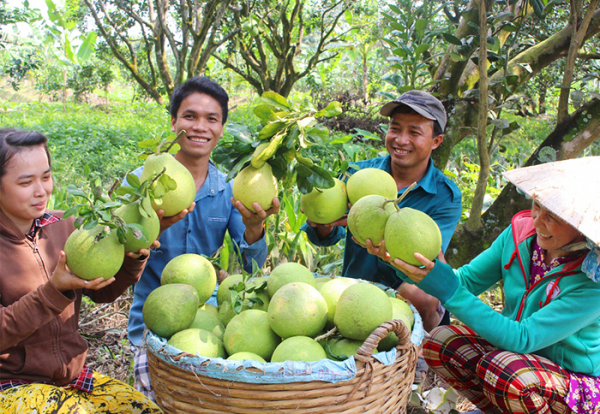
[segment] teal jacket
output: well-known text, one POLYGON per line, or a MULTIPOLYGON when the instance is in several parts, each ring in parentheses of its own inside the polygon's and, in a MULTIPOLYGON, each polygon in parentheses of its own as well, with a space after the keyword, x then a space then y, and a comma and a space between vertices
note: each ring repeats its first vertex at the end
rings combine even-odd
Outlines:
POLYGON ((434 268, 417 286, 435 297, 461 321, 489 342, 500 349, 523 354, 532 353, 549 359, 569 371, 596 376, 600 376, 600 284, 592 281, 580 270, 583 258, 557 267, 536 283, 530 284, 530 268, 531 248, 535 231, 529 210, 516 214, 509 228, 504 231, 491 246, 468 264, 456 270, 437 260, 434 268), (491 288, 502 279, 504 283, 505 305, 502 313, 497 313, 476 296, 491 288))

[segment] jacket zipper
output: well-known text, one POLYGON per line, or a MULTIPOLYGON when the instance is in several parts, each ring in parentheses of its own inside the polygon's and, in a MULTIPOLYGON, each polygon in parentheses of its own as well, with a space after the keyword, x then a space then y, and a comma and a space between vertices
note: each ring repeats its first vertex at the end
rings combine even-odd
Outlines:
MULTIPOLYGON (((31 245, 32 243, 34 253, 40 261, 47 281, 49 281, 50 277, 44 261, 40 253, 37 245, 35 240, 31 240, 31 245)), ((63 367, 62 371, 62 375, 66 375, 66 363, 63 358, 59 350, 57 348, 56 354, 61 363, 63 367)), ((55 328, 56 336, 58 336, 60 329, 60 325, 56 317, 53 321, 53 325, 55 328)))

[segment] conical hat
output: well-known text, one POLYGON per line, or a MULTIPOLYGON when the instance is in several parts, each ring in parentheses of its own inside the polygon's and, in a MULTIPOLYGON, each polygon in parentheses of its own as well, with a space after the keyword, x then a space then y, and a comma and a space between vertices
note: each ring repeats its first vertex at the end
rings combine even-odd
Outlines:
POLYGON ((529 197, 537 201, 550 212, 564 220, 576 228, 595 244, 600 246, 600 156, 587 157, 542 164, 508 171, 502 175, 529 197))

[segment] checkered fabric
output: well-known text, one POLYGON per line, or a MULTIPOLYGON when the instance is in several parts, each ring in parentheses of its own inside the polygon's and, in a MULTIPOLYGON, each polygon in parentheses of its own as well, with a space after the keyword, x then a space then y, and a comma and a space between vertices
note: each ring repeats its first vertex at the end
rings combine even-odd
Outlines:
POLYGON ((152 401, 156 402, 154 390, 153 391, 150 377, 146 349, 142 347, 137 347, 132 344, 130 344, 134 357, 134 388, 152 401))
POLYGON ((499 350, 466 326, 441 326, 432 331, 431 336, 424 345, 423 352, 426 361, 430 368, 443 377, 450 385, 484 412, 490 414, 512 413, 517 414, 560 414, 572 412, 564 401, 569 391, 569 373, 548 359, 531 354, 521 354, 499 350))
MULTIPOLYGON (((65 387, 70 387, 78 389, 88 393, 93 391, 93 376, 94 372, 85 365, 82 371, 79 376, 67 385, 65 387)), ((0 382, 0 392, 4 391, 8 389, 22 385, 30 384, 31 382, 24 381, 20 380, 12 380, 8 381, 0 382)))
POLYGON ((60 218, 47 212, 45 212, 39 219, 35 219, 30 230, 26 235, 29 240, 33 241, 37 233, 41 228, 53 223, 60 221, 60 218))

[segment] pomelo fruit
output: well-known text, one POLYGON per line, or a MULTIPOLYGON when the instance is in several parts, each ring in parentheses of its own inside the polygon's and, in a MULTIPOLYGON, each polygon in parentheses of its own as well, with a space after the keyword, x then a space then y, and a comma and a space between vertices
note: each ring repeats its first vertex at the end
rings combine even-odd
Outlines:
POLYGON ((396 199, 398 195, 397 185, 393 177, 386 171, 375 168, 364 168, 354 173, 348 180, 346 186, 348 197, 351 204, 355 204, 359 199, 367 195, 377 194, 389 199, 396 199))
POLYGON ((314 287, 316 287, 315 277, 309 269, 299 263, 291 262, 286 262, 275 267, 269 276, 267 283, 267 291, 272 298, 277 290, 286 284, 293 282, 301 282, 306 283, 314 287))
POLYGON ((204 310, 210 313, 214 316, 218 318, 218 310, 217 306, 207 303, 205 303, 199 307, 199 309, 204 310))
POLYGON ((267 362, 261 357, 251 352, 238 352, 228 357, 227 360, 236 360, 240 361, 247 360, 252 360, 260 362, 267 362))
POLYGON ((362 245, 366 245, 366 240, 370 239, 374 246, 378 246, 384 238, 384 232, 386 223, 390 215, 396 211, 393 202, 385 204, 386 198, 379 195, 368 195, 359 199, 350 209, 347 220, 348 228, 356 240, 362 245))
POLYGON ((116 231, 112 231, 106 236, 96 241, 97 236, 102 232, 105 226, 99 225, 91 229, 87 230, 83 228, 76 229, 68 238, 64 247, 64 251, 66 255, 66 263, 72 273, 83 279, 92 280, 100 277, 106 280, 112 278, 119 270, 123 264, 125 251, 124 245, 119 243, 116 231))
POLYGON ((268 309, 269 321, 271 328, 276 333, 283 338, 288 338, 294 336, 302 336, 315 337, 325 326, 327 321, 328 309, 327 304, 322 296, 315 287, 301 282, 293 282, 285 285, 278 290, 271 299, 268 309))
POLYGON ((337 304, 334 318, 334 322, 338 329, 341 335, 347 338, 363 341, 371 334, 371 332, 384 322, 390 320, 392 316, 392 305, 386 293, 376 286, 369 283, 357 283, 346 288, 340 296, 337 304))
POLYGON ((223 338, 225 328, 218 318, 211 313, 205 310, 198 308, 195 318, 189 328, 202 329, 210 332, 216 335, 221 341, 223 338))
MULTIPOLYGON (((346 359, 351 356, 355 355, 358 349, 362 346, 364 342, 345 338, 334 338, 326 342, 324 349, 329 359, 341 361, 346 359)), ((373 355, 379 351, 376 348, 373 352, 373 355)))
POLYGON ((224 344, 225 348, 230 355, 240 352, 251 352, 258 355, 265 360, 269 360, 273 352, 281 340, 270 327, 268 314, 264 311, 250 309, 239 314, 233 317, 225 329, 224 340, 224 344))
POLYGON ((144 181, 150 177, 161 172, 166 168, 165 174, 166 174, 177 183, 176 189, 169 191, 159 200, 153 200, 152 205, 156 211, 160 209, 164 210, 164 217, 170 217, 176 215, 191 205, 195 198, 196 192, 196 187, 194 179, 189 170, 178 161, 171 155, 167 153, 158 155, 154 154, 149 156, 145 161, 143 170, 140 177, 140 181, 144 181))
POLYGON ((336 278, 322 285, 319 291, 327 303, 328 309, 328 320, 327 324, 328 328, 332 328, 334 325, 334 319, 335 311, 339 298, 344 290, 351 285, 358 283, 358 280, 347 278, 336 278))
POLYGON ((384 234, 385 245, 388 252, 393 260, 399 258, 409 264, 416 266, 423 266, 414 256, 414 253, 419 253, 431 260, 435 259, 441 250, 442 240, 440 229, 434 220, 425 213, 415 209, 405 207, 391 214, 386 223, 384 234))
POLYGON ((314 188, 310 193, 301 195, 301 207, 303 212, 311 222, 319 224, 325 224, 333 222, 341 218, 348 210, 348 201, 345 184, 338 179, 334 178, 335 184, 332 188, 322 189, 314 188))
POLYGON ((276 178, 273 175, 271 166, 266 162, 262 167, 257 169, 250 165, 242 169, 235 178, 232 188, 233 196, 236 201, 240 201, 247 209, 253 212, 255 211, 252 205, 255 201, 259 204, 263 210, 267 210, 272 207, 272 200, 278 195, 278 186, 276 178))
POLYGON ((223 280, 220 284, 217 291, 217 303, 219 307, 225 299, 231 300, 231 292, 230 287, 242 281, 244 277, 240 274, 232 274, 223 280))
POLYGON ((140 213, 141 203, 141 199, 130 204, 124 205, 115 210, 115 214, 120 217, 128 224, 138 224, 143 227, 145 240, 139 239, 135 237, 132 231, 128 231, 126 235, 125 251, 137 253, 140 249, 146 249, 150 247, 154 241, 158 238, 160 230, 160 221, 155 211, 151 208, 149 213, 150 217, 145 217, 140 213))
POLYGON ((203 329, 195 329, 191 328, 175 333, 166 343, 182 351, 210 358, 225 358, 226 356, 221 340, 215 335, 203 329))
POLYGON ((144 303, 142 311, 144 322, 149 329, 157 335, 167 339, 175 333, 188 328, 192 323, 196 316, 199 301, 196 289, 189 285, 185 284, 171 284, 160 286, 155 289, 149 294, 144 303))
POLYGON ((320 288, 326 283, 335 279, 332 277, 315 277, 315 286, 320 292, 320 288))
POLYGON ((212 295, 216 286, 216 272, 212 264, 204 257, 200 255, 191 253, 187 253, 175 257, 168 262, 164 268, 161 275, 161 284, 164 285, 172 283, 184 283, 193 286, 198 292, 200 304, 205 303, 212 295))
POLYGON ((307 361, 305 362, 317 361, 321 359, 325 359, 327 356, 323 348, 312 338, 305 336, 295 336, 286 339, 279 344, 273 353, 271 360, 271 362, 298 361, 307 361))
MULTIPOLYGON (((411 331, 414 323, 414 314, 411 308, 404 300, 396 298, 389 297, 392 307, 392 320, 398 319, 404 322, 409 330, 411 331)), ((386 337, 381 340, 378 346, 382 351, 388 351, 399 344, 397 336, 394 332, 390 332, 386 337)))

